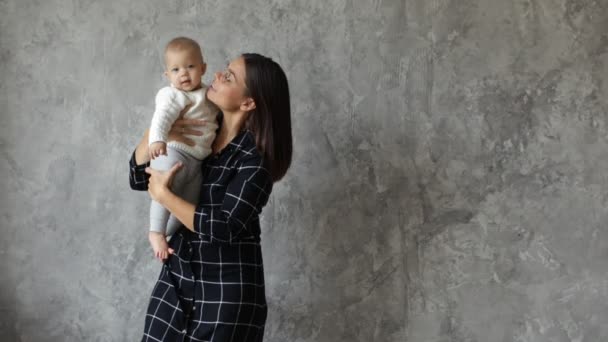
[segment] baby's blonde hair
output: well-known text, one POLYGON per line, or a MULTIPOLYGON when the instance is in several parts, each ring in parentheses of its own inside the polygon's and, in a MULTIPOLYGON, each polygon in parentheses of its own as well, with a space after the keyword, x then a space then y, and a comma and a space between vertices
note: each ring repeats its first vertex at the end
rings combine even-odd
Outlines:
POLYGON ((204 63, 204 60, 200 46, 196 41, 190 38, 186 37, 177 37, 168 42, 166 46, 164 51, 165 59, 166 64, 166 55, 168 51, 190 50, 196 54, 200 59, 201 63, 204 63))

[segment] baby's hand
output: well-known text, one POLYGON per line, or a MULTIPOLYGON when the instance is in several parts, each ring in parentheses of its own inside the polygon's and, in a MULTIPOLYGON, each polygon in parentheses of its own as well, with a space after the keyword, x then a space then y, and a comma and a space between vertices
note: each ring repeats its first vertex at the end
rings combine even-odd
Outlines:
POLYGON ((153 143, 149 145, 150 158, 153 159, 161 155, 167 155, 166 148, 166 143, 161 141, 158 141, 153 143))

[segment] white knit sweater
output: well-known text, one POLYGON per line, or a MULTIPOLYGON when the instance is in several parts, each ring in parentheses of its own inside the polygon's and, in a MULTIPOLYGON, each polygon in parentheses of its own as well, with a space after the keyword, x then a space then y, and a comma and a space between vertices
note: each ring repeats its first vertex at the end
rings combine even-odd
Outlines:
POLYGON ((211 154, 211 145, 215 137, 218 126, 216 119, 219 109, 206 98, 207 86, 203 84, 200 89, 192 91, 183 91, 176 88, 172 85, 163 88, 158 91, 155 100, 156 105, 150 129, 149 138, 149 144, 159 141, 166 142, 168 137, 168 133, 172 125, 179 117, 180 112, 188 105, 193 104, 184 114, 182 118, 189 119, 205 119, 208 123, 203 126, 194 126, 194 129, 203 131, 203 135, 185 135, 196 142, 195 146, 191 146, 175 141, 168 142, 167 146, 179 149, 189 154, 195 158, 201 160, 211 154))

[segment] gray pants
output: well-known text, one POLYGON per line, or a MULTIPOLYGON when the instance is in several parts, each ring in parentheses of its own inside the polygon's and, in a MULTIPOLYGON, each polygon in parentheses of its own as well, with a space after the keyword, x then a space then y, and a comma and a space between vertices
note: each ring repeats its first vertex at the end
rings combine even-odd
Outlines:
MULTIPOLYGON (((167 156, 162 155, 152 160, 150 166, 151 168, 164 171, 169 170, 176 162, 181 161, 183 165, 181 169, 177 171, 172 181, 171 188, 172 192, 190 203, 197 204, 202 181, 202 161, 197 159, 178 149, 167 146, 167 156)), ((163 233, 167 236, 172 236, 183 224, 158 202, 152 200, 150 207, 150 231, 163 233)))

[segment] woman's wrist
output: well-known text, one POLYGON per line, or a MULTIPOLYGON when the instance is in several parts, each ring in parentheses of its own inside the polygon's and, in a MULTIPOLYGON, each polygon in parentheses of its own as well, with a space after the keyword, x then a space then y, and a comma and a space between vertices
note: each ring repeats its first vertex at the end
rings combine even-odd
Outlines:
POLYGON ((161 205, 169 211, 175 217, 186 226, 189 230, 194 231, 194 227, 193 223, 194 219, 194 215, 196 207, 194 204, 190 203, 172 192, 170 189, 165 189, 160 197, 162 197, 161 201, 158 201, 161 205))
POLYGON ((161 204, 164 207, 168 209, 166 204, 170 203, 175 195, 168 187, 163 187, 159 193, 158 196, 157 202, 161 204))

